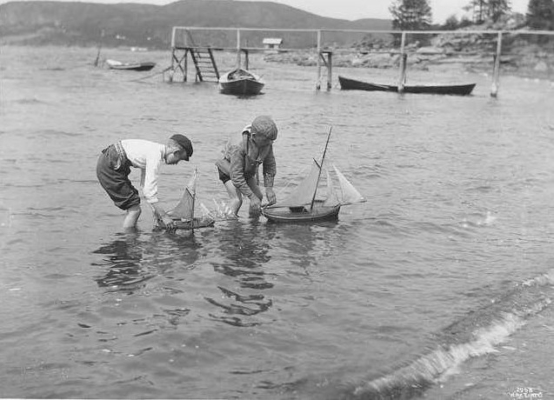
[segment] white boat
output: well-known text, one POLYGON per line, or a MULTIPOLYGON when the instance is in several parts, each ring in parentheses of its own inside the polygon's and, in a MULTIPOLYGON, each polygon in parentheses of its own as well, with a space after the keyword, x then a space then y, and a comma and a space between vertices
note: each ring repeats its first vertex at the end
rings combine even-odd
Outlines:
POLYGON ((110 69, 123 70, 146 71, 151 70, 157 63, 151 62, 143 62, 129 63, 125 63, 115 60, 107 59, 106 62, 110 69))

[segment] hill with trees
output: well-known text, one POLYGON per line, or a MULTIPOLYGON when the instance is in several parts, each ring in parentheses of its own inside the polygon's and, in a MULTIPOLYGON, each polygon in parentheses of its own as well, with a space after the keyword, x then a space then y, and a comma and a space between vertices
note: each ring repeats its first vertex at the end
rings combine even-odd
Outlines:
POLYGON ((38 1, 11 2, 0 5, 0 44, 46 45, 44 44, 91 46, 101 44, 105 46, 135 46, 161 49, 170 47, 172 26, 225 27, 298 29, 384 30, 391 29, 391 21, 380 19, 364 19, 353 21, 323 17, 281 4, 269 2, 250 2, 226 0, 182 0, 162 6, 128 3, 124 4, 107 4, 72 2, 38 1))

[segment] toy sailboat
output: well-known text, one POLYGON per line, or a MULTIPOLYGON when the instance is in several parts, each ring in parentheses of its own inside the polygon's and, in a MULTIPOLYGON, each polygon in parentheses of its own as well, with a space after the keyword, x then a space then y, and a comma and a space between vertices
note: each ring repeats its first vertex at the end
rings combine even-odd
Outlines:
MULTIPOLYGON (((214 226, 215 220, 208 216, 196 217, 194 216, 196 195, 196 191, 197 171, 195 170, 194 174, 187 185, 183 194, 179 202, 172 210, 168 211, 168 215, 172 218, 176 226, 176 229, 189 230, 193 230, 195 229, 214 226)), ((162 227, 163 223, 155 219, 155 227, 162 227)))
POLYGON ((314 159, 309 175, 303 180, 288 197, 281 201, 263 208, 262 213, 269 221, 276 222, 311 222, 334 219, 338 218, 341 206, 366 201, 363 197, 333 164, 334 171, 339 183, 339 189, 335 188, 329 171, 325 169, 327 180, 327 189, 326 194, 322 197, 318 197, 318 188, 321 178, 325 156, 331 133, 330 129, 323 155, 320 164, 314 159))

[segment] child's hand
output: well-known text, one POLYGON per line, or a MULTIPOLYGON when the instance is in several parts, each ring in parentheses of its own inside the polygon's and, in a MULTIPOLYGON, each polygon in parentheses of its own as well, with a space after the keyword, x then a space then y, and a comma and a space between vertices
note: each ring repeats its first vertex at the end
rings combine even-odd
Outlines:
POLYGON ((260 213, 261 207, 261 201, 256 195, 252 195, 250 201, 250 213, 260 213))
POLYGON ((166 230, 167 231, 172 232, 176 230, 176 226, 173 219, 171 218, 170 218, 167 214, 162 217, 162 221, 166 230))
POLYGON ((268 204, 266 205, 271 205, 276 203, 276 196, 274 191, 273 188, 269 187, 267 187, 266 190, 266 196, 268 200, 268 204))

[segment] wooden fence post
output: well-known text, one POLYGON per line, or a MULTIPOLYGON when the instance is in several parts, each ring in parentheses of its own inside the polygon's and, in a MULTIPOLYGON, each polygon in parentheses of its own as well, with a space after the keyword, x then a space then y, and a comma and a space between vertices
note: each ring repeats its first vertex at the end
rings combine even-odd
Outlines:
POLYGON ((493 81, 491 87, 491 97, 497 97, 499 86, 500 64, 501 57, 502 39, 502 31, 498 32, 497 45, 496 53, 494 57, 493 81))

